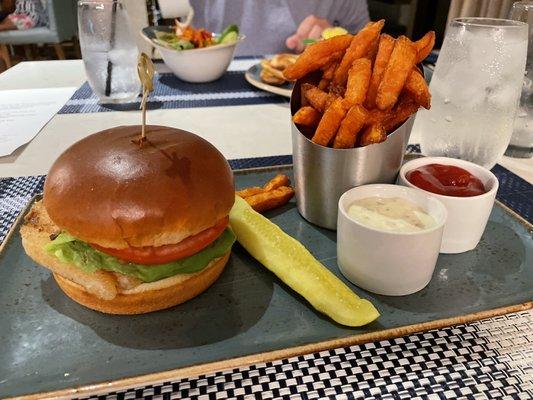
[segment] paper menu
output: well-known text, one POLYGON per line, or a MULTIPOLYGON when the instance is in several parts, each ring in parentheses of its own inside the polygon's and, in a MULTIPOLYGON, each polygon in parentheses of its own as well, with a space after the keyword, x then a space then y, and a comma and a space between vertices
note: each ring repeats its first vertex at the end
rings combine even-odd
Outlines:
POLYGON ((62 107, 70 98, 76 89, 72 87, 64 88, 27 89, 17 90, 8 90, 0 91, 0 157, 9 155, 19 147, 27 143, 33 139, 47 123, 62 107))

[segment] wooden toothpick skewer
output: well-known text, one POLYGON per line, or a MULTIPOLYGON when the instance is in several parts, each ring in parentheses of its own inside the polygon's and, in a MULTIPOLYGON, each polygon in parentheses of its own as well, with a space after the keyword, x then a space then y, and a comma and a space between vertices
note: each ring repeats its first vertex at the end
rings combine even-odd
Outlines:
POLYGON ((146 107, 149 94, 153 90, 153 86, 154 66, 151 60, 145 53, 141 53, 139 57, 137 68, 139 77, 143 88, 142 93, 142 98, 140 108, 142 111, 142 117, 141 136, 139 140, 138 139, 138 144, 142 147, 143 142, 146 141, 146 107))

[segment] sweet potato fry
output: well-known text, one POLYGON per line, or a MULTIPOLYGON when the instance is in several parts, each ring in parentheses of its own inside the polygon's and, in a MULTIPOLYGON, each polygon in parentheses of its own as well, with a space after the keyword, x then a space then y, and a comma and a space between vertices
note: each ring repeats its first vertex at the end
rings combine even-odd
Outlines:
POLYGON ((346 114, 346 109, 342 98, 336 98, 333 102, 326 110, 323 115, 312 139, 313 142, 326 147, 331 140, 332 140, 346 114))
POLYGON ((410 97, 419 105, 427 109, 430 109, 431 97, 426 81, 420 72, 415 68, 414 68, 409 75, 405 84, 404 88, 404 92, 410 97))
POLYGON ((384 111, 377 109, 369 110, 366 123, 369 125, 376 124, 381 124, 387 132, 390 132, 407 120, 407 118, 418 110, 419 106, 411 97, 403 93, 394 108, 384 111))
POLYGON ((294 195, 294 190, 290 187, 282 186, 270 191, 258 194, 253 196, 247 197, 245 199, 252 207, 255 211, 259 212, 263 212, 271 209, 279 207, 287 203, 294 195))
POLYGON ((365 27, 354 36, 339 65, 335 72, 332 84, 337 87, 344 87, 348 77, 348 73, 354 60, 364 57, 372 47, 373 42, 379 35, 384 25, 384 20, 380 20, 380 21, 368 23, 365 27))
POLYGON ((367 122, 366 120, 367 125, 373 125, 371 124, 381 123, 392 114, 392 110, 387 110, 383 111, 376 108, 373 109, 369 110, 368 111, 367 122))
POLYGON ((337 97, 333 94, 327 93, 310 84, 303 84, 302 88, 305 98, 310 105, 319 112, 322 114, 337 97))
POLYGON ((295 63, 287 67, 283 72, 285 79, 290 80, 295 80, 300 78, 311 72, 316 70, 324 66, 330 61, 333 54, 346 49, 351 43, 353 36, 351 35, 339 35, 326 40, 320 41, 308 46, 298 58, 295 63))
POLYGON ((317 86, 320 90, 326 90, 329 86, 331 82, 332 81, 327 79, 323 78, 322 77, 317 86))
POLYGON ((359 105, 363 103, 366 97, 371 77, 371 61, 366 58, 361 58, 354 61, 352 66, 349 72, 346 90, 345 93, 345 100, 351 105, 359 105))
POLYGON ((386 131, 389 132, 393 130, 403 123, 413 114, 418 110, 419 106, 415 101, 407 97, 402 96, 395 107, 391 110, 389 114, 382 120, 382 124, 386 131))
POLYGON ((308 99, 307 101, 306 91, 310 88, 314 86, 310 84, 302 84, 300 87, 300 93, 301 91, 300 100, 300 107, 310 106, 308 105, 310 105, 308 99))
POLYGON ((264 189, 260 187, 249 187, 236 192, 236 195, 242 198, 244 198, 252 196, 264 192, 264 189))
POLYGON ((286 175, 282 174, 278 174, 268 182, 262 187, 249 187, 236 192, 236 195, 242 198, 246 198, 278 189, 279 187, 288 186, 290 185, 290 179, 286 175))
POLYGON ((342 52, 339 52, 334 55, 329 63, 323 67, 323 74, 319 83, 318 88, 322 90, 326 90, 329 86, 330 83, 333 78, 334 73, 338 65, 343 54, 342 52))
POLYGON ((420 39, 414 43, 417 51, 416 64, 421 63, 430 53, 434 46, 435 42, 435 31, 429 31, 420 39))
POLYGON ((336 148, 353 148, 357 140, 357 136, 364 124, 368 113, 365 108, 359 105, 353 105, 347 113, 345 117, 342 121, 339 129, 335 137, 333 147, 336 148))
POLYGON ((310 127, 316 127, 318 124, 322 116, 323 115, 311 106, 306 106, 301 108, 294 114, 292 119, 295 124, 310 127))
POLYGON ((369 110, 375 107, 375 102, 378 88, 390 58, 396 40, 387 34, 381 34, 379 42, 378 51, 375 59, 371 78, 366 98, 365 105, 369 110))
POLYGON ((285 186, 290 186, 290 182, 289 177, 283 174, 277 174, 276 176, 263 186, 264 191, 271 191, 280 187, 285 186))
POLYGON ((363 147, 368 145, 382 142, 386 140, 387 136, 386 132, 383 126, 379 124, 368 125, 363 131, 361 135, 359 146, 363 147))
POLYGON ((396 104, 399 95, 404 86, 408 76, 415 64, 417 53, 414 45, 406 36, 400 36, 396 41, 395 45, 392 52, 381 82, 378 88, 376 99, 376 104, 379 109, 384 110, 391 108, 396 104))
POLYGON ((363 57, 370 60, 372 64, 373 65, 379 46, 380 36, 378 35, 374 40, 370 47, 368 53, 363 57))

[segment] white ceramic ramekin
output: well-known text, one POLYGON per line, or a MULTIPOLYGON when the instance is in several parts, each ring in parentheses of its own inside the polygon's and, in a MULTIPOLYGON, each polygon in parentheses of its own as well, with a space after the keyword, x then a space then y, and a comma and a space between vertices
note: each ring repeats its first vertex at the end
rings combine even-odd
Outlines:
POLYGON ((448 217, 445 225, 441 249, 441 253, 455 254, 465 252, 473 249, 477 246, 484 231, 492 209, 499 185, 498 181, 495 175, 487 169, 476 164, 462 160, 444 157, 421 157, 408 162, 402 166, 397 181, 402 185, 420 190, 440 200, 448 210, 448 217), (406 179, 407 172, 427 164, 439 164, 456 166, 464 169, 481 180, 487 192, 478 196, 466 197, 455 197, 436 194, 417 188, 406 179))
POLYGON ((379 294, 397 296, 412 294, 424 288, 431 279, 438 257, 446 215, 446 210, 443 204, 432 196, 417 190, 401 186, 384 184, 373 184, 360 186, 349 190, 342 195, 338 204, 337 251, 339 269, 351 282, 364 289, 379 294), (386 198, 399 197, 408 200, 422 208, 427 213, 434 217, 437 223, 436 227, 413 233, 395 233, 369 227, 355 221, 347 215, 348 209, 355 200, 373 196, 386 198))

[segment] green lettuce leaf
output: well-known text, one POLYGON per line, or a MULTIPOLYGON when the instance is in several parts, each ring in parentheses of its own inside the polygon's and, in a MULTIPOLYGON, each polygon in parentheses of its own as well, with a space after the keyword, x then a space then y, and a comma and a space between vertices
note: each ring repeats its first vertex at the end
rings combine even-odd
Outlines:
POLYGON ((78 240, 66 232, 60 234, 50 243, 45 246, 45 250, 63 262, 71 263, 88 272, 93 272, 99 269, 116 272, 136 277, 145 282, 151 282, 163 279, 178 274, 185 274, 198 272, 205 268, 213 259, 220 257, 230 250, 236 238, 230 229, 226 229, 213 243, 201 251, 189 257, 168 263, 155 265, 143 265, 124 261, 97 250, 86 243, 78 240))

